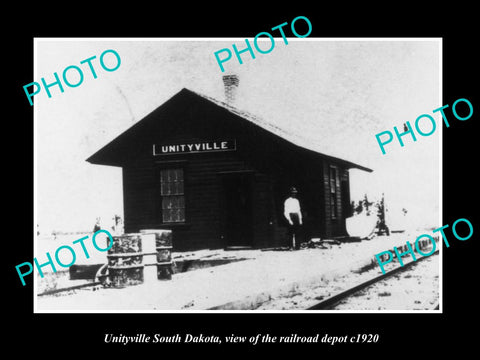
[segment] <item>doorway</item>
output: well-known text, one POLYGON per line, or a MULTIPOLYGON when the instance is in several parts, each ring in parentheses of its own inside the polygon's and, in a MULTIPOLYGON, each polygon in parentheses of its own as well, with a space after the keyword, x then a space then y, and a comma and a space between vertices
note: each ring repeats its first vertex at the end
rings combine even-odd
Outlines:
POLYGON ((221 202, 222 230, 225 247, 251 247, 253 243, 253 201, 252 196, 253 180, 253 173, 249 172, 234 172, 230 173, 221 173, 220 181, 221 183, 221 202))

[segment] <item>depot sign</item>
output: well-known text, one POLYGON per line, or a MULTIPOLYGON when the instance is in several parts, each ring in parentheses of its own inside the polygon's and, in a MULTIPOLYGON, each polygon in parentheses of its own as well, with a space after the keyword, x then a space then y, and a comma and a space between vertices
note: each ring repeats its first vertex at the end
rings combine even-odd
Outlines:
POLYGON ((157 144, 153 144, 153 156, 164 155, 169 155, 189 153, 213 152, 222 151, 232 151, 236 150, 236 140, 219 140, 217 141, 194 142, 188 143, 166 144, 155 145, 157 144))

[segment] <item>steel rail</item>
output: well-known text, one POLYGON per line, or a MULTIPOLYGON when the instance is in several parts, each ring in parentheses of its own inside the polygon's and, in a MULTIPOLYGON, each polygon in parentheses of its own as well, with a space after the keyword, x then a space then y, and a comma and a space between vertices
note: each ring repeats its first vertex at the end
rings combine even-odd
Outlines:
MULTIPOLYGON (((405 271, 415 264, 429 257, 423 257, 415 261, 411 261, 403 266, 393 269, 385 273, 346 290, 332 296, 306 309, 307 310, 325 310, 331 307, 342 300, 349 297, 355 293, 391 276, 398 273, 405 271)), ((438 249, 431 255, 435 255, 439 253, 438 249)))

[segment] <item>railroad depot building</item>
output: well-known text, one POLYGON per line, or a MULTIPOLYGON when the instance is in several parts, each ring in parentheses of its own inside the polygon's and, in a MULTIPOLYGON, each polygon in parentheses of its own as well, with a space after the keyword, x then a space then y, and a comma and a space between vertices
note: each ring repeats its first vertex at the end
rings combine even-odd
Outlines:
POLYGON ((175 251, 240 247, 265 248, 285 246, 287 242, 287 222, 283 215, 283 205, 291 186, 297 187, 304 221, 303 231, 305 240, 316 237, 340 237, 346 235, 345 219, 350 216, 349 169, 356 168, 371 172, 368 168, 315 151, 277 126, 236 108, 231 104, 239 79, 234 75, 223 76, 227 101, 223 102, 184 88, 156 109, 87 159, 89 163, 121 167, 123 180, 124 224, 125 233, 137 232, 143 229, 171 229, 173 233, 173 246, 175 251))

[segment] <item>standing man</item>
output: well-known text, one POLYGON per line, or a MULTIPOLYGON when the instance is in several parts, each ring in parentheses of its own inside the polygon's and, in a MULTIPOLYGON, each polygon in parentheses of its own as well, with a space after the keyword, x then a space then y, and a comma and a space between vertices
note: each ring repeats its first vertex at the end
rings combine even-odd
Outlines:
POLYGON ((287 220, 289 224, 288 234, 289 238, 289 245, 290 249, 298 249, 299 245, 295 238, 299 231, 302 224, 302 215, 299 201, 296 197, 298 192, 295 187, 290 187, 290 197, 285 200, 284 205, 284 215, 287 220))

